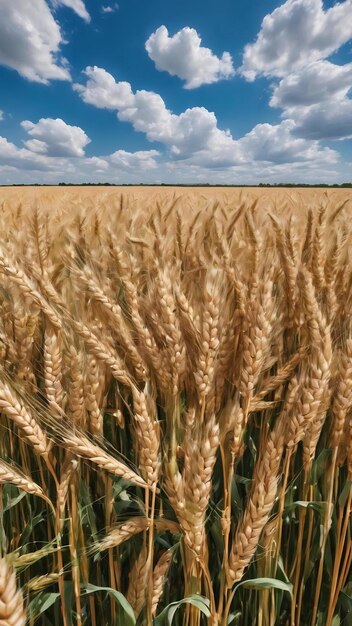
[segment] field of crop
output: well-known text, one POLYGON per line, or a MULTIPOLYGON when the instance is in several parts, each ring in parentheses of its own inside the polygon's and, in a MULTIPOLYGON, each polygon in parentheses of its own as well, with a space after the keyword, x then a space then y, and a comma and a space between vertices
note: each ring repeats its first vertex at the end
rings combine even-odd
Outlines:
POLYGON ((165 626, 352 626, 352 194, 351 190, 134 188, 123 189, 61 188, 1 189, 0 199, 0 626, 165 626))

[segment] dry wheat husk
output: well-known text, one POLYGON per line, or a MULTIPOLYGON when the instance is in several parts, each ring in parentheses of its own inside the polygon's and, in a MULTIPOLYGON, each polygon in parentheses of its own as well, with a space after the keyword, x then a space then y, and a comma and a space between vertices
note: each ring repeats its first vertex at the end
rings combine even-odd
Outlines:
POLYGON ((5 559, 0 559, 0 626, 25 626, 26 622, 26 617, 24 607, 22 592, 17 586, 16 579, 16 575, 5 559))

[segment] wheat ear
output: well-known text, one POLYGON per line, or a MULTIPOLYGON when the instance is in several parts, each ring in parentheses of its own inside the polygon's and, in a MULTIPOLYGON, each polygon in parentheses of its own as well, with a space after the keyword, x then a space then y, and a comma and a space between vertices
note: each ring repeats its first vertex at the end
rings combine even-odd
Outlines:
POLYGON ((96 435, 102 434, 103 430, 103 415, 98 400, 98 393, 101 385, 100 382, 99 368, 96 360, 93 355, 88 355, 87 361, 87 365, 84 384, 84 393, 85 407, 88 412, 91 432, 96 435))
POLYGON ((6 383, 0 381, 0 410, 8 416, 18 427, 24 434, 26 438, 33 446, 35 452, 47 460, 49 452, 48 444, 45 433, 44 433, 39 425, 17 398, 6 383))
POLYGON ((352 339, 348 338, 342 352, 338 356, 338 373, 335 381, 336 387, 332 403, 331 409, 333 417, 332 447, 338 446, 342 437, 347 413, 351 410, 352 404, 352 339))
POLYGON ((139 465, 147 483, 151 486, 155 486, 158 480, 160 467, 160 441, 159 426, 157 420, 152 416, 148 410, 146 398, 145 394, 133 386, 132 389, 134 412, 134 418, 138 437, 139 447, 139 465))
POLYGON ((91 297, 105 310, 110 318, 114 331, 122 348, 126 355, 126 362, 131 363, 133 370, 139 380, 144 380, 146 376, 146 369, 137 349, 132 341, 127 329, 120 305, 116 302, 112 302, 109 298, 99 286, 91 270, 86 266, 83 272, 75 268, 75 272, 91 297))
POLYGON ((89 460, 94 464, 106 471, 117 476, 122 477, 126 480, 140 487, 146 487, 145 481, 137 474, 126 465, 109 454, 102 448, 93 442, 82 433, 70 431, 68 428, 62 438, 62 444, 74 454, 89 460))
POLYGON ((57 493, 57 507, 58 525, 61 531, 62 531, 64 524, 66 503, 69 486, 73 475, 75 471, 78 467, 78 461, 74 458, 70 452, 67 452, 62 468, 59 485, 57 493))
POLYGON ((2 254, 0 254, 0 271, 6 274, 9 278, 18 288, 23 295, 28 297, 38 305, 55 328, 59 330, 62 326, 60 320, 54 311, 46 301, 41 294, 32 284, 29 278, 25 275, 23 271, 14 267, 6 260, 2 254))
POLYGON ((62 385, 62 352, 59 334, 52 328, 48 327, 45 331, 44 344, 44 375, 46 395, 49 405, 57 405, 62 408, 64 393, 62 385))
POLYGON ((110 369, 112 374, 116 380, 126 385, 130 385, 130 379, 118 358, 113 353, 109 347, 105 345, 97 338, 95 334, 91 332, 87 326, 76 320, 72 319, 71 322, 73 327, 77 334, 83 338, 90 352, 99 360, 107 365, 110 369))
MULTIPOLYGON (((138 291, 136 285, 131 279, 127 269, 121 262, 118 262, 118 268, 123 275, 121 281, 132 327, 135 342, 138 346, 141 353, 144 354, 146 360, 151 366, 155 374, 158 375, 161 365, 160 357, 153 337, 140 314, 138 298, 138 291)), ((116 252, 117 258, 120 258, 121 253, 116 252)))
POLYGON ((129 583, 126 597, 133 609, 136 617, 139 615, 145 603, 148 583, 149 566, 147 556, 147 552, 143 547, 138 557, 135 561, 129 575, 129 583))
POLYGON ((172 560, 172 550, 170 549, 164 552, 159 559, 154 568, 153 575, 153 585, 151 605, 152 609, 152 616, 155 616, 159 602, 162 596, 164 589, 164 587, 167 577, 172 560))
POLYGON ((24 607, 23 598, 21 590, 17 588, 16 575, 5 559, 0 559, 0 626, 25 626, 26 622, 26 617, 24 607))
POLYGON ((269 436, 264 450, 255 467, 252 487, 246 509, 236 530, 230 555, 228 572, 230 585, 236 582, 240 581, 257 548, 261 534, 268 520, 276 498, 278 483, 278 475, 283 449, 283 441, 282 430, 279 424, 269 436))
POLYGON ((53 506, 51 502, 47 496, 43 492, 42 488, 21 472, 15 467, 11 465, 0 459, 0 484, 10 483, 29 494, 39 497, 46 501, 53 510, 53 506))
POLYGON ((139 517, 134 517, 110 530, 108 534, 98 543, 94 547, 95 550, 102 551, 114 548, 120 545, 133 536, 148 529, 149 522, 147 518, 139 517))
POLYGON ((72 345, 70 348, 69 355, 71 360, 70 365, 70 378, 67 408, 71 421, 75 424, 81 426, 85 425, 86 420, 86 416, 84 394, 84 382, 82 370, 82 360, 80 355, 72 345))

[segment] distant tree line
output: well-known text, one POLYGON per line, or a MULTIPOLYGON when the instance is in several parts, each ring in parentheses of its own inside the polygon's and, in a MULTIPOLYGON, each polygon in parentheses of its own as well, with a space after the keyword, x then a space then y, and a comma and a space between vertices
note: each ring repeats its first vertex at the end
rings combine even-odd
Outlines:
MULTIPOLYGON (((76 186, 80 187, 101 186, 109 186, 113 187, 118 186, 128 187, 132 186, 151 187, 158 187, 162 186, 166 187, 170 186, 175 187, 206 187, 225 188, 254 187, 277 188, 352 188, 352 182, 345 182, 340 184, 334 183, 336 184, 319 183, 315 184, 301 183, 263 183, 248 185, 250 184, 221 184, 199 183, 115 183, 105 182, 93 183, 73 183, 59 182, 58 186, 76 186)), ((21 183, 16 183, 12 184, 6 184, 0 185, 0 187, 14 187, 33 186, 38 187, 57 186, 44 183, 35 183, 31 184, 21 183)))

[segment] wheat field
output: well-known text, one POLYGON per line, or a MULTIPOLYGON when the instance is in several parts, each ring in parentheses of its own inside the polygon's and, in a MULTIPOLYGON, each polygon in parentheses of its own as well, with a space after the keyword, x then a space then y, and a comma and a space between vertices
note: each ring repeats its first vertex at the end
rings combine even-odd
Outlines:
POLYGON ((352 624, 352 258, 352 192, 347 190, 108 188, 2 188, 0 220, 0 451, 0 625, 127 626, 348 626, 352 624))

